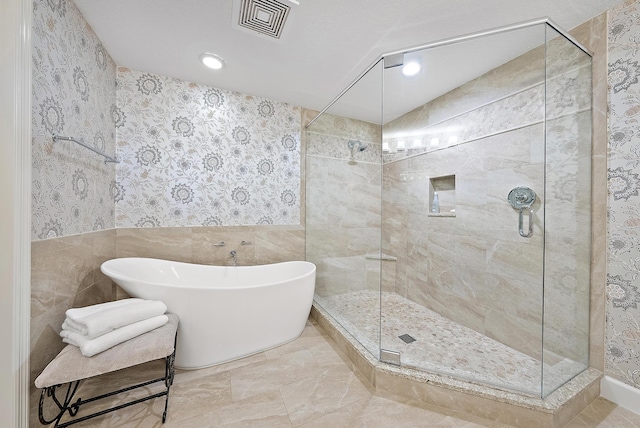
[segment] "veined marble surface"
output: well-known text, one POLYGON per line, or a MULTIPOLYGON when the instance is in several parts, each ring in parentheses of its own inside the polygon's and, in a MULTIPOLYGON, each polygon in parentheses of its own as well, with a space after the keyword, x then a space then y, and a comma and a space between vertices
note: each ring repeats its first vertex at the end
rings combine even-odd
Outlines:
MULTIPOLYGON (((186 371, 178 370, 170 393, 169 408, 166 424, 160 422, 165 399, 158 398, 74 425, 78 427, 162 427, 166 428, 215 427, 355 427, 454 427, 459 428, 506 427, 510 425, 428 404, 418 405, 388 398, 377 394, 314 321, 309 321, 302 335, 290 343, 256 355, 206 369, 186 371)), ((566 427, 632 427, 640 424, 640 417, 599 397, 566 427)), ((112 388, 146 380, 164 372, 163 361, 156 361, 91 379, 83 384, 79 392, 80 396, 89 397, 112 388)), ((107 397, 104 403, 87 405, 87 412, 98 406, 112 406, 156 391, 155 385, 128 392, 122 396, 107 397)), ((40 427, 34 405, 30 426, 40 427)), ((40 393, 34 389, 34 398, 40 393)))

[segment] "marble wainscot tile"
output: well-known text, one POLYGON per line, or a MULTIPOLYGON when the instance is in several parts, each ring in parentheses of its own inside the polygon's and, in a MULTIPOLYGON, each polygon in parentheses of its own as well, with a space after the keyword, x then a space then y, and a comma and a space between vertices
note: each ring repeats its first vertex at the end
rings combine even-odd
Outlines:
POLYGON ((65 317, 65 311, 70 308, 111 301, 115 297, 113 284, 98 271, 102 261, 115 257, 115 230, 108 230, 32 242, 31 291, 31 346, 30 367, 33 380, 64 346, 58 334, 65 317))
POLYGON ((256 260, 255 251, 256 247, 255 240, 256 236, 255 234, 256 226, 240 226, 234 227, 232 226, 224 227, 202 227, 192 228, 191 240, 192 246, 192 263, 207 264, 211 264, 225 266, 233 265, 233 260, 230 251, 237 251, 237 265, 256 265, 256 260), (242 245, 243 240, 247 245, 242 245))
POLYGON ((303 226, 272 226, 264 228, 256 228, 255 249, 257 264, 264 264, 298 260, 305 260, 305 231, 303 226))
POLYGON ((191 238, 192 228, 188 227, 180 228, 117 228, 117 257, 147 257, 186 262, 192 261, 192 243, 191 238))

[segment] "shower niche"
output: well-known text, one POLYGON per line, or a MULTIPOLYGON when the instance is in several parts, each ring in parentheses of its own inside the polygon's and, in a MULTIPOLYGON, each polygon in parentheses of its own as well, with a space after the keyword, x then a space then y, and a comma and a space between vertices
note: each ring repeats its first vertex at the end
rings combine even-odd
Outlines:
MULTIPOLYGON (((349 340, 375 368, 387 373, 398 368, 381 357, 381 351, 397 354, 404 377, 408 372, 432 385, 439 382, 458 389, 467 381, 470 391, 490 398, 513 394, 513 402, 535 400, 528 408, 550 406, 543 400, 571 381, 581 380, 590 386, 597 377, 589 367, 589 320, 591 189, 591 54, 547 19, 396 51, 378 59, 306 126, 306 258, 318 266, 314 309, 349 340), (518 185, 536 190, 537 198, 527 215, 534 233, 523 239, 518 227, 518 215, 505 196, 518 185), (376 161, 354 162, 332 149, 351 141, 367 141, 368 153, 378 155, 376 161), (410 79, 403 74, 403 66, 414 63, 422 69, 410 79), (407 335, 415 339, 409 344, 400 339, 407 335), (439 209, 432 210, 436 193, 439 209)), ((371 377, 376 384, 386 377, 371 377)))
POLYGON ((433 177, 429 178, 429 199, 430 203, 428 216, 433 217, 455 217, 455 175, 446 175, 448 176, 433 177))

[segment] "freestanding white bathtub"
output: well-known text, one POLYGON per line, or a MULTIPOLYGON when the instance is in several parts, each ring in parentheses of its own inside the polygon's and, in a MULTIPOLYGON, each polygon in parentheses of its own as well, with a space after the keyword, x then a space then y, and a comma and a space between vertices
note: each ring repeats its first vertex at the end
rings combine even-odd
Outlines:
POLYGON ((192 264, 147 258, 121 258, 105 261, 100 270, 133 297, 164 301, 169 311, 180 316, 175 364, 177 368, 188 369, 203 368, 254 354, 296 339, 303 332, 311 307, 314 293, 316 268, 314 264, 306 261, 296 261, 257 266, 228 267, 192 264))

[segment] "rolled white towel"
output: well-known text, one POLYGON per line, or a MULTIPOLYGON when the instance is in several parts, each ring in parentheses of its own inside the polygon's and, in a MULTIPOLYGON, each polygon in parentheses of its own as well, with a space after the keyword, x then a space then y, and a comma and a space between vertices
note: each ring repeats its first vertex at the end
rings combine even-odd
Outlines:
POLYGON ((159 301, 137 299, 134 301, 119 305, 113 305, 97 311, 88 310, 70 313, 71 310, 67 311, 67 317, 62 326, 63 330, 69 330, 84 335, 88 339, 93 339, 126 325, 164 314, 168 308, 163 302, 159 301))
POLYGON ((75 332, 64 330, 61 333, 64 342, 79 347, 82 354, 86 357, 90 357, 106 350, 121 343, 162 326, 168 322, 168 317, 165 315, 160 315, 123 326, 93 339, 88 339, 84 336, 75 332))

